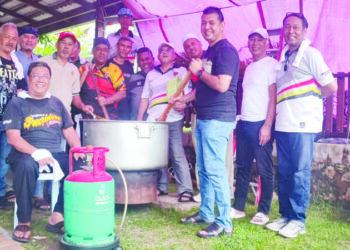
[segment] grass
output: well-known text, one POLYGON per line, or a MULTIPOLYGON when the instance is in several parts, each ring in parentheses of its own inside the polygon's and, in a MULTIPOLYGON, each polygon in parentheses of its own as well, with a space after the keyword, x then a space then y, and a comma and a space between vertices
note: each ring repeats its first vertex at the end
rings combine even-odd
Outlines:
MULTIPOLYGON (((350 215, 339 208, 322 203, 315 203, 311 205, 308 211, 308 216, 306 224, 307 228, 307 234, 299 236, 294 239, 285 239, 261 227, 250 224, 249 219, 256 213, 256 207, 253 206, 253 200, 250 196, 246 209, 247 217, 239 220, 234 220, 234 235, 208 240, 198 238, 196 234, 203 226, 182 225, 179 222, 181 218, 197 211, 197 208, 185 213, 176 211, 172 209, 162 209, 155 205, 137 205, 129 206, 126 221, 123 228, 118 233, 123 249, 223 249, 333 249, 350 249, 350 215)), ((33 212, 32 232, 35 237, 29 244, 23 245, 26 249, 59 249, 59 236, 47 232, 43 229, 47 221, 47 214, 33 212)), ((0 216, 0 226, 5 229, 10 231, 12 227, 13 211, 1 211, 0 216)), ((270 218, 274 219, 278 217, 278 201, 273 201, 270 218)), ((118 206, 116 210, 117 212, 116 224, 120 223, 123 206, 118 206)))

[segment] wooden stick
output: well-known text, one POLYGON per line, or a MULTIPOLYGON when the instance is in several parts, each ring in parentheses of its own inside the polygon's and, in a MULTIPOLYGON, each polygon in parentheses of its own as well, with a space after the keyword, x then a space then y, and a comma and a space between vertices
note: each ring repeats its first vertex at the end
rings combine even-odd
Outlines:
MULTIPOLYGON (((188 71, 185 77, 181 83, 177 90, 173 96, 175 98, 179 96, 180 96, 184 89, 187 84, 191 78, 191 71, 188 71)), ((168 103, 167 107, 157 120, 158 121, 162 122, 166 121, 168 113, 169 113, 172 108, 174 104, 172 104, 168 103)))
MULTIPOLYGON (((91 75, 93 82, 97 95, 98 96, 100 96, 100 91, 97 83, 96 78, 91 69, 89 72, 90 76, 91 75)), ((102 109, 105 119, 110 120, 109 115, 106 109, 105 105, 100 105, 102 109)))

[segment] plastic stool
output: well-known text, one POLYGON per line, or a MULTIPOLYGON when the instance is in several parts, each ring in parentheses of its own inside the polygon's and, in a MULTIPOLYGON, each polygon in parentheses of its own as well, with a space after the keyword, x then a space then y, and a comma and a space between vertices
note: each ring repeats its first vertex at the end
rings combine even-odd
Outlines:
MULTIPOLYGON (((38 179, 36 180, 51 180, 52 182, 51 201, 51 212, 53 212, 55 204, 56 204, 58 198, 59 190, 59 181, 53 181, 53 173, 40 173, 38 179)), ((15 229, 18 223, 17 212, 17 202, 15 202, 14 207, 14 227, 15 229)))

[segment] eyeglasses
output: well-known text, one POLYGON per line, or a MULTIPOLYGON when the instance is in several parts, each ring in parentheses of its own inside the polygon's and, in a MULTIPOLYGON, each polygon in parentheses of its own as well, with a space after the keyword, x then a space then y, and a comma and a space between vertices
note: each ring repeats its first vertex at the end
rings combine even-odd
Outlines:
POLYGON ((290 59, 291 53, 290 55, 288 50, 285 54, 285 58, 286 58, 284 66, 284 71, 286 72, 288 69, 289 57, 290 59))
POLYGON ((34 74, 30 75, 32 79, 36 81, 41 80, 48 82, 50 80, 50 76, 46 75, 43 75, 34 74))

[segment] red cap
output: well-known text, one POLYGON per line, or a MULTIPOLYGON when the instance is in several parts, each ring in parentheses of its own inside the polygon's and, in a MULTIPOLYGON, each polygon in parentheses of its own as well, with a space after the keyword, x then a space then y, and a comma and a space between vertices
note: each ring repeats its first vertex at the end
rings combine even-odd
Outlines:
POLYGON ((61 32, 58 38, 58 41, 62 40, 63 38, 68 37, 72 38, 74 42, 74 44, 77 40, 74 34, 68 31, 63 31, 65 32, 61 32))

